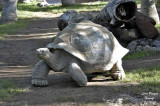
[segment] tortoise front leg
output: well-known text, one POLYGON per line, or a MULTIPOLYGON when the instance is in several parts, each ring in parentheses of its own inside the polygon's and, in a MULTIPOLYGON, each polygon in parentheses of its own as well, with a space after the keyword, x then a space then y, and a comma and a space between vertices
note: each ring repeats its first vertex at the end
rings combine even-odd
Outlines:
POLYGON ((47 77, 50 70, 50 68, 46 63, 45 61, 41 60, 36 64, 36 65, 33 71, 32 76, 32 85, 37 86, 47 86, 48 84, 47 77))
POLYGON ((80 86, 86 86, 87 84, 87 78, 85 74, 82 70, 77 63, 71 63, 68 67, 68 72, 76 83, 80 86))
POLYGON ((122 66, 122 60, 120 60, 116 63, 115 63, 111 70, 111 77, 115 80, 117 80, 125 78, 125 73, 122 66))

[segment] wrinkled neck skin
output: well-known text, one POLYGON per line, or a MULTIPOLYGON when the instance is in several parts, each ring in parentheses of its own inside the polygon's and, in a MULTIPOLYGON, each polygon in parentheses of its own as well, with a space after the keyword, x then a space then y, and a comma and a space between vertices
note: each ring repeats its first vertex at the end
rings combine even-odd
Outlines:
POLYGON ((50 51, 49 53, 46 57, 41 60, 44 60, 51 68, 51 63, 53 63, 53 61, 54 53, 53 55, 50 51))

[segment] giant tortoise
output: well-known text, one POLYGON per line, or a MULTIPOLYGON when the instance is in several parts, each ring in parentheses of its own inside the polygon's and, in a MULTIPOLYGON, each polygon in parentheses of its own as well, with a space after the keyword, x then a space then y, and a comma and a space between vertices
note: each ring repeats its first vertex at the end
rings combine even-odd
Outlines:
POLYGON ((33 72, 32 79, 32 84, 36 86, 45 86, 48 84, 47 77, 48 73, 51 69, 56 72, 66 72, 70 74, 71 78, 80 86, 86 86, 88 81, 87 76, 89 74, 99 72, 105 72, 110 71, 111 73, 111 77, 116 80, 121 79, 125 77, 125 75, 124 71, 122 67, 122 57, 127 54, 128 50, 128 49, 122 47, 117 40, 110 31, 106 28, 94 23, 90 21, 83 21, 79 23, 71 23, 62 31, 58 33, 53 42, 53 43, 48 44, 46 48, 41 48, 37 49, 37 54, 40 59, 41 59, 36 65, 33 72))

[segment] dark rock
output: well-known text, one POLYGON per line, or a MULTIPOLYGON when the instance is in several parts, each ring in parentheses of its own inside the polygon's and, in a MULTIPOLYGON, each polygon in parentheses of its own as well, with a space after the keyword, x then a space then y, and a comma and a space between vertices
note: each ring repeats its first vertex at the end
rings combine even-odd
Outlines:
POLYGON ((135 51, 137 47, 138 44, 137 41, 132 41, 132 42, 128 44, 127 48, 131 51, 135 51))
POLYGON ((152 39, 157 37, 158 35, 158 31, 154 26, 147 18, 143 17, 136 17, 136 21, 135 19, 136 23, 136 25, 137 29, 140 33, 142 37, 148 38, 152 39))
POLYGON ((142 17, 149 21, 151 23, 155 26, 156 22, 154 21, 155 20, 150 17, 138 11, 137 11, 135 15, 135 19, 129 21, 124 23, 126 28, 133 29, 131 28, 136 28, 137 27, 136 24, 136 18, 142 17))
POLYGON ((135 40, 129 43, 127 47, 130 51, 130 52, 141 51, 160 51, 160 41, 156 40, 155 40, 144 38, 136 40, 135 40))
POLYGON ((78 23, 84 20, 92 20, 93 19, 93 15, 91 13, 85 14, 87 15, 83 14, 82 14, 76 11, 70 10, 67 11, 59 17, 58 22, 58 24, 57 22, 60 31, 61 31, 67 26, 68 26, 69 23, 74 23, 72 22, 77 23, 78 23))
POLYGON ((139 36, 140 36, 138 31, 135 29, 128 29, 119 27, 117 28, 113 28, 110 30, 113 34, 124 47, 125 47, 129 44, 128 43, 134 40, 139 38, 139 36))
POLYGON ((136 17, 144 17, 145 18, 155 26, 156 24, 156 23, 153 18, 150 17, 138 11, 136 13, 136 17))
POLYGON ((136 39, 140 36, 136 29, 123 29, 120 37, 120 40, 127 42, 128 42, 132 41, 136 39))
POLYGON ((160 47, 160 41, 158 40, 156 40, 152 42, 152 46, 159 47, 160 47))

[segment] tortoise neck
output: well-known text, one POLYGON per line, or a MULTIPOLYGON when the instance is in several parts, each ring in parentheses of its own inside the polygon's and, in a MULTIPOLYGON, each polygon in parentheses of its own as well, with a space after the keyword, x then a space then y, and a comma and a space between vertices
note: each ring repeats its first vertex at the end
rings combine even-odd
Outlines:
POLYGON ((53 61, 54 54, 50 52, 49 51, 48 58, 45 59, 46 63, 50 66, 51 62, 52 64, 54 60, 53 61))

